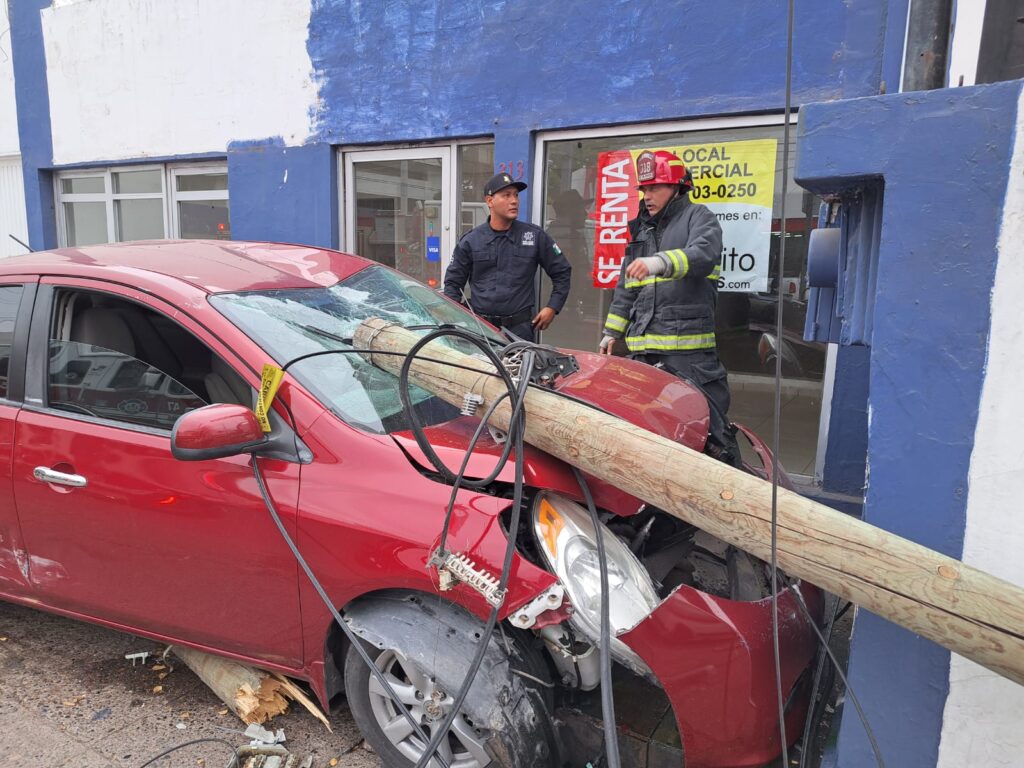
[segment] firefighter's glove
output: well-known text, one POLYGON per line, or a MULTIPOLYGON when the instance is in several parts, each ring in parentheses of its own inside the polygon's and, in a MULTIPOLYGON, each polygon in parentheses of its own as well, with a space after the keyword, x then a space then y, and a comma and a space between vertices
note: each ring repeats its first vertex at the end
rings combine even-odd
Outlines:
POLYGON ((612 354, 614 343, 616 339, 613 337, 608 335, 604 335, 600 343, 599 348, 601 354, 612 354))

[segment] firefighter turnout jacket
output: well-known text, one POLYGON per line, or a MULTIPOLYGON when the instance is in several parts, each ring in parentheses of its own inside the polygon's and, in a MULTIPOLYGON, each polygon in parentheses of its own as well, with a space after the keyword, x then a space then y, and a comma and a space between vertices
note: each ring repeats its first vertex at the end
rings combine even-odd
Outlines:
POLYGON ((463 302, 462 290, 468 281, 471 291, 470 303, 474 311, 486 317, 512 317, 536 311, 536 272, 539 265, 552 281, 552 292, 546 306, 559 312, 566 302, 570 288, 571 266, 553 239, 538 226, 516 220, 507 231, 495 231, 487 221, 462 236, 454 251, 444 279, 444 294, 457 302, 463 302))
POLYGON ((605 335, 624 340, 631 356, 650 354, 672 356, 701 351, 715 353, 715 316, 722 245, 722 231, 716 217, 706 206, 691 202, 686 194, 671 200, 660 216, 651 217, 642 203, 640 216, 630 222, 631 241, 628 246, 604 327, 605 335), (626 268, 634 259, 654 256, 657 252, 667 267, 659 276, 650 275, 640 280, 626 276, 626 268))

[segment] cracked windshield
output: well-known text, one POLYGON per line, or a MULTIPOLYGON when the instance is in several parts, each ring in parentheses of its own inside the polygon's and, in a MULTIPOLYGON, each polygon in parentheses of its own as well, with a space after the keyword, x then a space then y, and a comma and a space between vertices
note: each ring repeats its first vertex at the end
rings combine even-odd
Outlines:
MULTIPOLYGON (((367 432, 386 433, 409 429, 399 394, 398 377, 369 364, 354 350, 351 340, 358 325, 368 318, 376 317, 410 328, 422 336, 441 324, 453 325, 481 335, 500 344, 505 343, 476 318, 424 286, 384 267, 372 266, 330 287, 263 291, 213 296, 210 302, 231 321, 258 342, 281 367, 305 355, 333 351, 296 362, 288 371, 344 421, 367 432)), ((441 423, 458 416, 458 409, 412 384, 410 394, 420 421, 425 425, 441 423)), ((468 354, 479 352, 475 346, 448 336, 438 341, 468 354)))

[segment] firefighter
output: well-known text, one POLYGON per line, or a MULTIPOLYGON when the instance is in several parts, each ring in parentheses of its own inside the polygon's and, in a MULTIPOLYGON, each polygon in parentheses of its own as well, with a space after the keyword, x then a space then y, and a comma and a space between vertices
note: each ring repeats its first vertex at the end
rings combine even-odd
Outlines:
POLYGON ((489 219, 463 236, 454 250, 444 281, 444 294, 455 301, 464 302, 463 290, 468 282, 471 292, 468 305, 481 317, 523 339, 534 341, 534 332, 546 329, 564 305, 569 295, 571 267, 555 241, 540 227, 517 220, 519 208, 519 193, 528 185, 500 172, 488 181, 484 189, 484 198, 489 210, 489 219), (536 311, 536 273, 539 265, 552 281, 551 295, 545 306, 536 311))
POLYGON ((624 343, 629 357, 666 368, 700 386, 724 419, 731 401, 725 369, 716 354, 715 317, 723 233, 715 215, 706 206, 692 202, 687 195, 693 187, 692 178, 681 160, 673 153, 661 150, 641 152, 636 161, 638 185, 643 195, 637 217, 629 222, 631 238, 606 319, 600 352, 611 355, 618 344, 624 343))

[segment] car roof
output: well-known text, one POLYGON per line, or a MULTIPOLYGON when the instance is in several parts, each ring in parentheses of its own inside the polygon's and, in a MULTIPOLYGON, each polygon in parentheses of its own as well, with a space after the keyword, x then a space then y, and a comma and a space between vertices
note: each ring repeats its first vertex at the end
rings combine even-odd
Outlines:
POLYGON ((121 277, 130 283, 148 273, 154 278, 167 277, 185 282, 207 293, 214 293, 327 286, 332 285, 373 263, 357 256, 311 246, 278 243, 205 240, 157 240, 96 245, 39 252, 0 259, 0 276, 25 275, 58 275, 112 280, 121 277))

